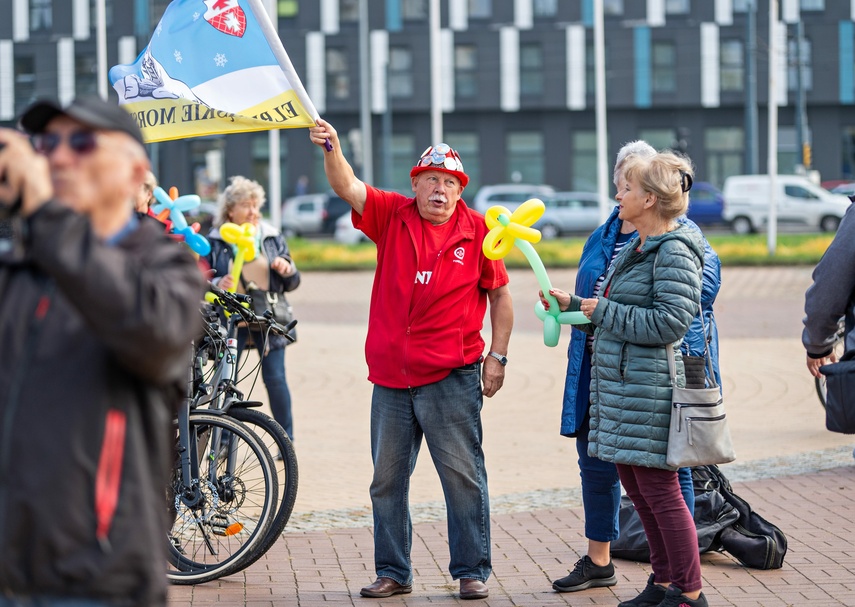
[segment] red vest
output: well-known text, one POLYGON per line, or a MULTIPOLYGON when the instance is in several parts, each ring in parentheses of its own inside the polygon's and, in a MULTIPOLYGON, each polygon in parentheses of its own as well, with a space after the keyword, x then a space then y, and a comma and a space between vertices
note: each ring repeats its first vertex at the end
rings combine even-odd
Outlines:
POLYGON ((352 213, 353 224, 377 244, 377 267, 373 286, 365 351, 369 370, 369 381, 390 388, 416 387, 442 380, 454 368, 478 361, 485 349, 481 334, 487 303, 487 291, 507 285, 509 280, 503 261, 490 261, 482 253, 482 242, 488 231, 482 215, 468 208, 462 200, 458 201, 452 221, 457 222, 431 273, 419 273, 417 257, 421 249, 422 221, 414 199, 366 186, 367 198, 363 214, 352 213), (414 286, 417 281, 424 294, 410 312, 414 286))

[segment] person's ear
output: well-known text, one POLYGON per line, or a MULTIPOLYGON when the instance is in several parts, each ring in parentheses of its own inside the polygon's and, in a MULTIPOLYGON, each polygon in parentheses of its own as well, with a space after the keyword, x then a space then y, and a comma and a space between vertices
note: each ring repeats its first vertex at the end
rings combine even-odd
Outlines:
POLYGON ((416 186, 418 178, 418 175, 411 177, 411 187, 413 192, 416 192, 416 186))

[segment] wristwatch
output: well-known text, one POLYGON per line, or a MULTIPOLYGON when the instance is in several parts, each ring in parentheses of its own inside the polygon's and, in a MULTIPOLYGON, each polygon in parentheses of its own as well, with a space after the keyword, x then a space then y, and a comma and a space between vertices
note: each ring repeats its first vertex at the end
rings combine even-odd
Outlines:
POLYGON ((487 354, 500 362, 502 366, 506 366, 508 361, 507 357, 498 353, 494 351, 491 351, 487 354))

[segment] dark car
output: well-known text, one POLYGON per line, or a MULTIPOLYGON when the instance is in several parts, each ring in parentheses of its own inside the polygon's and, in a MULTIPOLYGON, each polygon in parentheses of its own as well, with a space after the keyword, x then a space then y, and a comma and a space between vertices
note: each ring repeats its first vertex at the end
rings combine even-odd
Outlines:
POLYGON ((716 188, 711 184, 706 182, 695 182, 689 194, 689 206, 687 216, 694 222, 699 225, 708 225, 725 223, 722 217, 722 213, 724 206, 724 199, 721 191, 716 188))
POLYGON ((351 205, 334 193, 330 190, 324 212, 321 229, 322 234, 331 236, 335 234, 336 228, 336 221, 343 215, 351 211, 351 205))

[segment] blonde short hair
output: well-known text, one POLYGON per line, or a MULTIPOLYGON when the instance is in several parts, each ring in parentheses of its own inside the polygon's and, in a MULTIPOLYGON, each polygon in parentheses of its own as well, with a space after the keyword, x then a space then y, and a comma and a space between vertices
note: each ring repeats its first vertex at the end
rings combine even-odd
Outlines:
POLYGON ((627 158, 622 169, 626 179, 638 183, 644 191, 653 194, 657 197, 656 209, 662 218, 668 221, 674 220, 687 212, 689 200, 688 189, 694 176, 692 164, 689 159, 670 152, 662 152, 648 158, 636 155, 627 158))
POLYGON ((229 221, 229 217, 234 207, 241 202, 248 199, 256 200, 262 207, 266 200, 265 191, 259 183, 242 176, 234 176, 230 178, 230 185, 225 188, 218 198, 219 210, 213 225, 218 227, 229 221))

